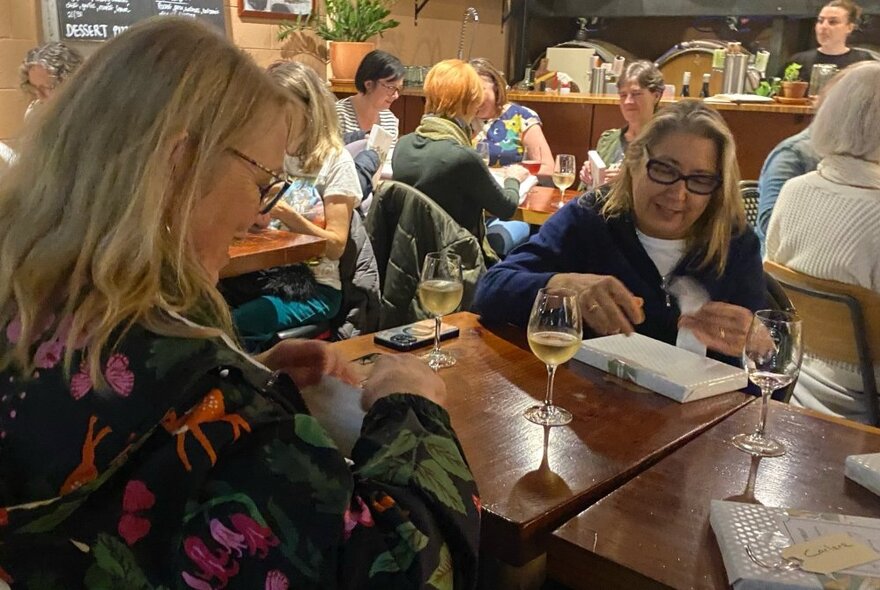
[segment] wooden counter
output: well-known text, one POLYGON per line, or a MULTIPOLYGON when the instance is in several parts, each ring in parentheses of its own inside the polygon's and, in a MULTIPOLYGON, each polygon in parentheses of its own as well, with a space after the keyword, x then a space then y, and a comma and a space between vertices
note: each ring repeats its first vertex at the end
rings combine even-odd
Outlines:
MULTIPOLYGON (((575 155, 579 169, 588 149, 594 148, 603 131, 621 126, 625 123, 618 107, 619 100, 616 96, 584 94, 580 93, 564 95, 533 91, 529 92, 512 91, 508 95, 510 100, 535 110, 541 117, 545 136, 554 154, 567 153, 575 155)), ((730 128, 737 142, 737 153, 743 179, 757 179, 765 157, 780 141, 803 130, 810 122, 813 112, 811 106, 783 105, 775 103, 743 104, 707 103, 720 112, 730 128)), ((405 88, 399 98, 390 108, 400 120, 400 135, 414 131, 424 111, 425 100, 422 87, 405 88)), ((356 93, 354 85, 334 85, 331 90, 340 98, 356 93)), ((674 101, 662 101, 666 104, 674 101)))

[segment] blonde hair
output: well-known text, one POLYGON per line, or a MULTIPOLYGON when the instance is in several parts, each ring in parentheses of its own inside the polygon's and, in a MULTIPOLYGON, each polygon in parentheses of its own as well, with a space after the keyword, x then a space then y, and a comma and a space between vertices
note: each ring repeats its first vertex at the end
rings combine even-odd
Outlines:
POLYGON ((507 89, 508 85, 506 80, 502 73, 488 60, 484 58, 475 58, 469 62, 480 77, 490 80, 492 82, 495 94, 495 100, 496 116, 501 113, 501 109, 507 102, 507 89))
POLYGON ((718 275, 722 274, 726 266, 732 235, 738 235, 746 229, 745 213, 739 189, 740 176, 734 139, 722 116, 698 100, 686 100, 661 108, 641 133, 628 147, 621 172, 614 184, 602 208, 602 215, 609 217, 632 212, 634 207, 632 190, 634 170, 646 166, 649 149, 671 134, 678 133, 691 134, 709 139, 715 143, 718 154, 718 165, 723 184, 709 197, 710 202, 700 218, 695 222, 687 239, 687 250, 689 254, 701 252, 703 257, 699 262, 699 268, 714 267, 718 275))
POLYGON ((449 59, 437 63, 428 73, 424 82, 424 91, 426 99, 425 114, 429 113, 450 118, 463 117, 474 114, 482 102, 483 98, 483 92, 482 81, 473 67, 464 61, 456 59, 449 59))
POLYGON ((193 210, 209 191, 230 147, 253 135, 254 120, 268 120, 272 107, 283 108, 285 100, 258 66, 213 29, 185 18, 160 18, 138 25, 101 47, 46 107, 24 141, 23 151, 0 183, 0 327, 17 318, 21 323, 21 339, 0 349, 0 371, 14 365, 26 373, 34 367, 29 351, 54 316, 63 318, 54 329, 66 348, 65 367, 68 372, 75 343, 85 338, 92 381, 101 384, 100 359, 136 322, 157 334, 206 338, 232 332, 229 311, 207 271, 201 265, 187 235, 193 210), (175 312, 208 326, 188 326, 171 316, 175 312))
POLYGON ((295 106, 303 105, 306 119, 301 137, 301 142, 295 155, 300 158, 302 172, 308 174, 317 174, 328 157, 338 153, 344 148, 339 130, 339 123, 335 108, 335 99, 316 72, 311 67, 295 62, 277 62, 268 67, 269 77, 283 90, 295 106))

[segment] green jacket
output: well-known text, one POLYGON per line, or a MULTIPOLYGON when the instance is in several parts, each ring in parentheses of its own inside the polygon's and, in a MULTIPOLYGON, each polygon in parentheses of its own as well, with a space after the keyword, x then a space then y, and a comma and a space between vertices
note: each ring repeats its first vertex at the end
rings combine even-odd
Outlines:
POLYGON ((461 146, 450 140, 431 140, 412 132, 400 139, 393 153, 393 168, 394 180, 402 182, 417 189, 433 200, 462 227, 481 239, 485 234, 483 210, 502 219, 509 219, 515 212, 519 203, 519 182, 514 179, 506 179, 503 188, 498 184, 476 152, 469 146, 461 146))
POLYGON ((378 265, 382 290, 381 297, 380 328, 394 327, 429 317, 418 303, 417 290, 422 264, 428 252, 443 251, 458 254, 462 259, 464 291, 460 310, 470 309, 477 282, 487 269, 478 239, 459 225, 437 204, 419 191, 399 182, 385 181, 376 190, 366 224, 378 265))

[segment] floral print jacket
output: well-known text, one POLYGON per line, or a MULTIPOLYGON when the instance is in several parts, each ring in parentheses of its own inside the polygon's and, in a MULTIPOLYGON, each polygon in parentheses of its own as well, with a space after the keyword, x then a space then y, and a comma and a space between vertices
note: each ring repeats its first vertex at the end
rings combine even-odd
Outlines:
MULTIPOLYGON (((349 464, 307 409, 295 386, 286 376, 277 377, 222 341, 160 337, 136 325, 101 363, 106 385, 96 388, 84 368, 84 351, 75 351, 72 375, 62 370, 63 323, 33 345, 36 371, 25 378, 11 370, 0 373, 0 560, 0 577, 15 589, 208 589, 231 588, 282 590, 289 588, 471 588, 476 578, 480 504, 474 482, 445 410, 422 397, 400 393, 379 400, 367 415, 349 464)), ((0 347, 18 340, 19 328, 14 320, 0 335, 0 347)))

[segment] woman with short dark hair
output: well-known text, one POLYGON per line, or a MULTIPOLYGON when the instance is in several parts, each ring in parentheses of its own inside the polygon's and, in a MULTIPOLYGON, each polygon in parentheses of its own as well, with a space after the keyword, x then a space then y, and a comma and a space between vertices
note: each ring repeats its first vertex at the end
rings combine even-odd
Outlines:
POLYGON ((389 110, 392 103, 399 97, 403 87, 404 68, 399 59, 392 54, 379 50, 373 50, 364 57, 355 74, 355 84, 358 94, 339 100, 335 105, 342 133, 361 132, 368 134, 373 126, 377 124, 394 137, 395 143, 399 133, 399 122, 396 116, 389 110))

